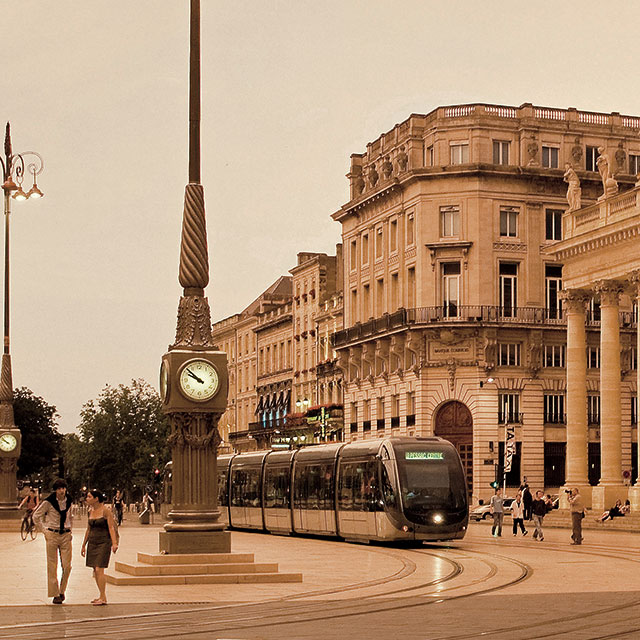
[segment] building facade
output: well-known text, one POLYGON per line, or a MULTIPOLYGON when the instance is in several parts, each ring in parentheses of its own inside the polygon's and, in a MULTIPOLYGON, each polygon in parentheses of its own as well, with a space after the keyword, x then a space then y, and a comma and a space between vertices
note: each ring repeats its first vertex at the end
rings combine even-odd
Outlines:
MULTIPOLYGON (((591 204, 603 193, 598 166, 599 153, 609 155, 621 193, 634 185, 640 162, 640 118, 524 105, 517 107, 477 104, 438 108, 426 115, 413 115, 368 145, 365 153, 351 155, 350 200, 331 217, 342 225, 344 256, 344 328, 333 335, 333 344, 343 376, 346 438, 351 440, 392 435, 439 435, 456 443, 465 465, 474 500, 486 499, 491 493, 490 482, 503 479, 505 439, 516 439, 507 485, 519 485, 525 478, 533 488, 558 487, 564 483, 566 454, 566 315, 560 293, 563 287, 563 265, 545 250, 562 237, 562 216, 568 207, 567 188, 572 168, 579 181, 581 202, 591 204)), ((589 480, 599 481, 600 396, 599 307, 595 300, 586 316, 587 397, 590 421, 589 480)), ((633 376, 624 379, 621 465, 632 470, 631 439, 633 376)), ((623 344, 632 340, 631 309, 623 306, 629 327, 622 329, 623 344)))

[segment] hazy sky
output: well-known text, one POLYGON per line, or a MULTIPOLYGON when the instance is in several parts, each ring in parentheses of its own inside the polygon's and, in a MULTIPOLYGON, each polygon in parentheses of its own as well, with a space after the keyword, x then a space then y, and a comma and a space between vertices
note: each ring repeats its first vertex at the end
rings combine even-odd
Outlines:
MULTIPOLYGON (((320 1, 202 0, 202 181, 205 189, 212 279, 207 291, 215 320, 238 312, 294 264, 297 251, 334 252, 341 228, 328 217, 348 199, 349 156, 413 113, 425 113, 439 105, 480 101, 510 105, 535 104, 639 115, 640 95, 636 78, 640 5, 635 3, 573 2, 528 2, 326 0, 320 1)), ((11 121, 15 151, 37 150, 45 157, 46 167, 38 182, 47 197, 12 206, 12 347, 14 386, 27 386, 59 408, 61 430, 72 431, 79 422, 79 409, 105 386, 141 377, 156 386, 160 357, 173 340, 180 288, 177 279, 183 192, 187 180, 188 0, 0 0, 3 57, 0 119, 11 121)))

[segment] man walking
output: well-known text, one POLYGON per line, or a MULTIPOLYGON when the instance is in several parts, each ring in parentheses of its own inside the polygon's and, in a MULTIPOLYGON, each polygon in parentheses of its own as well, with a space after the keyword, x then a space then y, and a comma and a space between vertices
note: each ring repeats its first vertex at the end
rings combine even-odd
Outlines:
POLYGON ((572 522, 572 545, 580 545, 582 542, 582 520, 585 514, 585 507, 577 487, 570 491, 569 499, 572 522))
POLYGON ((533 535, 533 538, 542 542, 544 538, 542 526, 543 519, 548 510, 548 507, 542 491, 538 490, 535 495, 535 499, 533 499, 531 508, 532 510, 532 517, 535 528, 533 535))
POLYGON ((48 590, 48 596, 53 598, 53 604, 62 604, 65 599, 65 592, 71 569, 72 547, 72 536, 71 532, 72 524, 71 499, 67 492, 67 483, 62 479, 57 479, 53 485, 53 493, 42 500, 33 515, 34 522, 39 530, 43 531, 46 543, 48 590), (58 583, 57 571, 58 565, 58 556, 59 554, 62 571, 60 583, 58 583))
POLYGON ((493 517, 492 535, 495 537, 501 537, 502 533, 502 526, 504 514, 502 491, 501 487, 495 490, 495 495, 491 497, 490 504, 490 511, 493 517))
POLYGON ((532 520, 532 507, 533 497, 529 488, 529 486, 526 482, 523 486, 522 499, 524 507, 524 515, 523 513, 524 520, 532 520))

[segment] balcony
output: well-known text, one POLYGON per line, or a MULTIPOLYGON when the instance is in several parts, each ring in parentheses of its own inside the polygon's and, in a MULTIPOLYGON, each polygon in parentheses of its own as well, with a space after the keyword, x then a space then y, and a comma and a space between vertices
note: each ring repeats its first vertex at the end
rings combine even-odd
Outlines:
POLYGON ((498 424, 522 424, 523 420, 523 413, 510 412, 502 413, 504 412, 498 412, 498 424))
POLYGON ((544 423, 552 425, 553 424, 566 425, 566 414, 550 413, 552 414, 545 414, 544 423))
POLYGON ((587 417, 588 425, 593 426, 601 425, 600 424, 600 416, 598 412, 598 414, 588 413, 587 417))
MULTIPOLYGON (((454 307, 450 305, 404 309, 359 323, 335 333, 331 337, 332 346, 337 349, 363 340, 383 335, 397 329, 443 324, 450 325, 479 324, 493 326, 506 326, 510 325, 527 326, 566 326, 566 317, 563 310, 559 308, 529 307, 504 307, 492 305, 461 305, 454 307)), ((624 329, 634 329, 637 323, 632 312, 623 311, 619 313, 620 327, 624 329)), ((588 313, 586 320, 587 326, 594 327, 599 326, 599 313, 588 313)))

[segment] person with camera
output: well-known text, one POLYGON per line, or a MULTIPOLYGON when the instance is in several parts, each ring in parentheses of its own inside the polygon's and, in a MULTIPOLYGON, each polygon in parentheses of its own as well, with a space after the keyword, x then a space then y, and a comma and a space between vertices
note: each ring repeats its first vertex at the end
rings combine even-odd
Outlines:
POLYGON ((568 500, 570 504, 570 508, 572 521, 572 545, 581 545, 583 539, 582 534, 582 520, 585 515, 585 507, 577 487, 570 490, 564 490, 568 494, 568 500))

